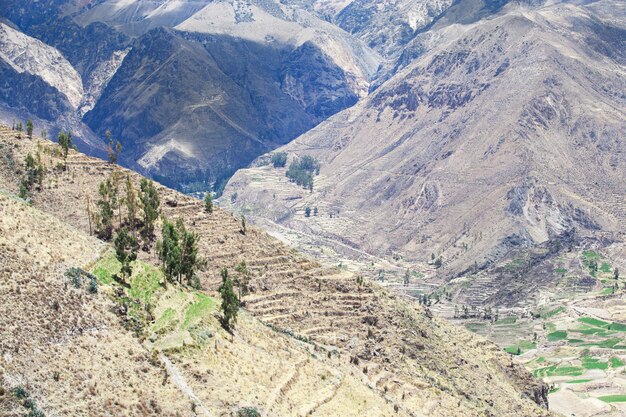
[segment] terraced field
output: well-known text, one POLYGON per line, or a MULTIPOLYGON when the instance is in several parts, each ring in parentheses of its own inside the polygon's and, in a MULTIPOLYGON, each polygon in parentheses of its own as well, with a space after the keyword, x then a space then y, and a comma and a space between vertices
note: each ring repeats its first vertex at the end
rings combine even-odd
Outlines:
POLYGON ((462 320, 469 329, 495 340, 506 351, 550 386, 549 397, 551 409, 568 416, 621 416, 626 414, 626 284, 624 277, 615 278, 615 268, 622 269, 621 256, 623 249, 620 245, 614 245, 605 251, 584 249, 563 255, 553 260, 553 273, 561 277, 556 291, 544 295, 535 306, 524 309, 505 309, 500 313, 504 315, 496 321, 470 319, 462 320), (583 279, 589 284, 581 289, 577 284, 583 279))

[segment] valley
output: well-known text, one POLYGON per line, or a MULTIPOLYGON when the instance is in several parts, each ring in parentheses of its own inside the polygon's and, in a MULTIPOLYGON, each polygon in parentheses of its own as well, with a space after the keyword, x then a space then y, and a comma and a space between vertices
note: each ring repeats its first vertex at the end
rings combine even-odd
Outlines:
POLYGON ((626 4, 619 0, 392 0, 7 0, 0 3, 0 299, 0 416, 321 416, 501 417, 533 416, 614 417, 626 415, 626 148, 626 4))

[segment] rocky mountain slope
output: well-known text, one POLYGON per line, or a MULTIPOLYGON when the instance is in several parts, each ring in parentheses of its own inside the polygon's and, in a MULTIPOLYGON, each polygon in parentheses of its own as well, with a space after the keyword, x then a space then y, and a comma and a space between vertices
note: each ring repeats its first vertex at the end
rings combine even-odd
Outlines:
POLYGON ((8 65, 59 91, 48 91, 50 106, 32 105, 31 109, 45 108, 36 114, 28 113, 14 92, 31 85, 30 81, 9 73, 2 104, 10 110, 5 117, 35 117, 54 125, 53 134, 61 128, 70 127, 89 145, 102 148, 105 132, 110 131, 124 146, 123 163, 179 188, 191 183, 204 188, 227 177, 259 155, 286 143, 337 112, 352 105, 367 94, 381 57, 357 38, 303 8, 271 1, 246 2, 232 1, 119 1, 2 2, 0 16, 6 19, 0 38, 8 55, 0 57, 8 65), (59 73, 65 74, 66 83, 59 83, 59 73), (66 98, 70 107, 61 104, 66 98), (17 56, 21 66, 14 64, 17 56))
POLYGON ((625 92, 626 80, 624 49, 626 26, 623 3, 608 0, 579 5, 564 3, 542 7, 509 4, 496 16, 470 24, 445 26, 431 35, 439 38, 438 44, 415 60, 359 104, 341 113, 281 149, 293 158, 311 154, 322 163, 311 193, 286 180, 284 171, 267 165, 239 171, 229 183, 225 196, 237 195, 234 205, 270 221, 377 255, 425 261, 441 256, 447 272, 455 275, 471 267, 487 265, 513 248, 535 245, 572 231, 580 235, 592 235, 601 231, 620 236, 626 215, 624 177, 625 92), (305 217, 305 207, 318 208, 319 216, 305 217))
POLYGON ((344 415, 457 416, 545 416, 547 388, 513 363, 510 357, 487 341, 432 316, 428 310, 408 302, 371 283, 358 284, 353 274, 323 266, 302 256, 252 226, 242 235, 239 221, 219 208, 207 215, 201 202, 159 185, 163 217, 180 218, 200 236, 200 253, 208 259, 207 267, 201 273, 202 291, 170 284, 165 287, 153 250, 141 253, 126 289, 111 278, 120 270, 108 244, 91 237, 85 199, 96 198, 99 183, 116 172, 138 183, 138 174, 70 150, 66 171, 58 168, 63 163, 56 144, 38 139, 16 138, 16 132, 2 126, 0 158, 0 242, 2 311, 8 319, 0 324, 0 409, 4 415, 17 415, 27 409, 41 410, 47 415, 89 415, 105 413, 131 415, 233 415, 251 406, 265 415, 344 415), (245 306, 233 336, 220 329, 217 319, 219 269, 231 268, 244 259, 251 272, 251 294, 244 298, 245 306), (38 154, 45 168, 41 191, 32 191, 32 206, 15 197, 26 153, 38 154), (94 273, 77 281, 67 274, 72 266, 94 273))

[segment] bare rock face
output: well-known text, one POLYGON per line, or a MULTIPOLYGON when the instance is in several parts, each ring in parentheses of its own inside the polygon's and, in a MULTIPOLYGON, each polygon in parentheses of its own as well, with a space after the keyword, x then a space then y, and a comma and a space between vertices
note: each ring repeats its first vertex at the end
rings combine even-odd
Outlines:
POLYGON ((368 252, 383 255, 399 253, 409 259, 426 260, 432 252, 442 254, 450 273, 461 271, 475 262, 489 262, 512 248, 538 244, 565 233, 594 234, 598 231, 617 232, 623 228, 626 211, 622 198, 626 190, 622 180, 626 172, 623 148, 626 74, 623 67, 624 20, 607 11, 621 9, 617 1, 603 1, 591 7, 563 4, 537 9, 528 6, 508 5, 497 16, 464 26, 445 26, 429 35, 440 42, 406 66, 356 106, 337 115, 282 149, 293 156, 312 155, 320 160, 322 168, 311 193, 299 191, 295 185, 289 187, 282 171, 260 166, 236 173, 224 194, 237 194, 236 205, 251 207, 258 216, 368 252), (304 207, 317 207, 325 220, 310 221, 300 213, 304 207))

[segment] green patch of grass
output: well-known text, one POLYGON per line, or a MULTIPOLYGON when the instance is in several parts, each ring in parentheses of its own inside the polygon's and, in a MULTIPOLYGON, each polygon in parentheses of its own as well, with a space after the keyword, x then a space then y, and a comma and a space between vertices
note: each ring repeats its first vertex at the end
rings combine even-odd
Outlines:
POLYGON ((608 263, 604 262, 599 268, 599 269, 601 272, 610 273, 612 270, 611 266, 608 263))
POLYGON ((549 318, 557 315, 565 311, 564 307, 561 306, 548 312, 543 315, 544 318, 549 318))
POLYGON ((554 331, 556 332, 549 333, 547 336, 548 341, 556 341, 563 340, 567 338, 567 332, 565 331, 554 331))
POLYGON ((534 376, 537 377, 565 376, 579 376, 583 374, 584 369, 580 367, 570 366, 564 366, 553 365, 546 367, 537 369, 533 371, 534 376))
POLYGON ((164 312, 156 321, 154 325, 153 330, 157 333, 164 332, 175 327, 177 320, 176 316, 176 311, 172 308, 167 308, 164 312))
POLYGON ((622 367, 625 365, 624 361, 616 357, 611 357, 610 359, 610 363, 612 368, 617 368, 622 367))
POLYGON ((106 253, 106 255, 96 262, 91 272, 96 276, 100 284, 109 285, 114 282, 113 276, 119 274, 121 270, 121 263, 118 261, 113 252, 106 253))
POLYGON ((505 352, 515 355, 520 354, 532 349, 536 349, 536 344, 529 341, 526 341, 522 340, 516 344, 505 348, 505 352))
POLYGON ((185 312, 185 318, 180 329, 185 330, 196 324, 209 315, 214 309, 217 304, 216 300, 212 298, 200 293, 195 294, 197 301, 189 306, 185 312))
POLYGON ((568 384, 575 384, 584 383, 592 381, 592 379, 577 379, 575 380, 567 381, 568 384))
POLYGON ((161 269, 148 264, 142 261, 136 261, 132 263, 133 271, 130 281, 131 287, 129 291, 129 296, 133 298, 141 300, 144 303, 150 303, 154 294, 161 288, 161 282, 164 282, 165 278, 161 269))
POLYGON ((568 272, 568 270, 564 268, 558 268, 553 271, 559 274, 564 274, 568 272))
POLYGON ((609 323, 604 321, 589 317, 582 317, 577 320, 579 321, 593 326, 600 327, 604 327, 608 326, 609 323))
POLYGON ((611 395, 597 397, 602 401, 607 402, 626 402, 626 395, 619 394, 617 395, 611 395))
POLYGON ((608 369, 608 362, 602 362, 597 358, 588 357, 584 357, 583 359, 582 357, 582 366, 586 369, 599 369, 604 370, 608 369))
POLYGON ((609 330, 614 331, 622 332, 626 332, 626 325, 621 323, 617 323, 613 322, 608 327, 609 330))
POLYGON ((544 363, 546 361, 545 357, 539 357, 534 360, 538 363, 544 363))
POLYGON ((606 287, 601 291, 601 295, 610 295, 614 293, 615 291, 613 287, 606 287))
POLYGON ((585 251, 583 252, 583 256, 586 261, 591 261, 600 259, 600 254, 595 251, 589 250, 591 251, 585 251))
POLYGON ((611 338, 609 339, 605 339, 601 341, 594 342, 590 342, 583 345, 585 346, 594 346, 602 348, 614 348, 616 345, 622 341, 622 339, 618 338, 611 338))
POLYGON ((517 317, 513 316, 509 317, 507 317, 503 319, 499 320, 494 323, 496 325, 502 325, 515 324, 517 320, 517 317))
POLYGON ((583 341, 585 340, 577 339, 567 339, 567 342, 571 344, 576 344, 585 342, 583 341))

